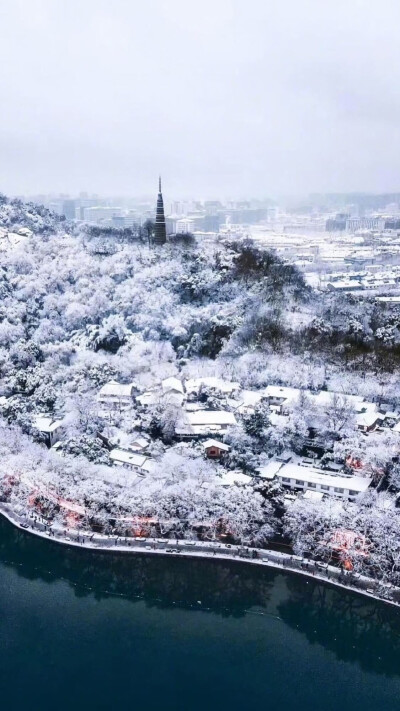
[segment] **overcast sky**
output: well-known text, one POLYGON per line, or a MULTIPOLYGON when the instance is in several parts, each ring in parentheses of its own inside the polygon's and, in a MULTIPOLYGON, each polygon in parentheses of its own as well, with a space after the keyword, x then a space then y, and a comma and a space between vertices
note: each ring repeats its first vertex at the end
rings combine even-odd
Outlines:
POLYGON ((0 191, 10 194, 58 191, 132 195, 154 192, 160 171, 169 195, 208 197, 252 197, 312 191, 400 191, 400 1, 394 0, 130 0, 0 0, 0 191))

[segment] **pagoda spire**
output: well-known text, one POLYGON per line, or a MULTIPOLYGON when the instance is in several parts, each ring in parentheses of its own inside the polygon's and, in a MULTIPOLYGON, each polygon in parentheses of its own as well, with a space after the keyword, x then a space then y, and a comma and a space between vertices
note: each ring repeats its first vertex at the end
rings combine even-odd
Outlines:
POLYGON ((156 216, 154 230, 154 243, 160 245, 165 244, 166 240, 166 225, 165 220, 163 200, 161 188, 161 176, 159 176, 159 190, 157 200, 156 212, 156 216))

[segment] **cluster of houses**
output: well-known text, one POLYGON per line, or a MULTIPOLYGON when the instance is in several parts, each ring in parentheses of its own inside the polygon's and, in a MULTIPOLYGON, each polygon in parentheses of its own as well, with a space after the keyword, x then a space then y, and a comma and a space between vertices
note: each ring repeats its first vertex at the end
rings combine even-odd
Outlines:
MULTIPOLYGON (((182 439, 205 436, 217 433, 223 435, 228 428, 237 424, 235 414, 229 409, 206 409, 201 404, 201 395, 206 389, 222 396, 225 400, 235 392, 240 390, 239 383, 230 383, 217 378, 201 378, 194 380, 187 380, 184 385, 177 377, 171 377, 162 381, 159 387, 140 393, 135 383, 125 385, 112 381, 103 386, 98 395, 98 400, 104 415, 112 418, 113 414, 124 412, 135 403, 140 408, 144 410, 157 404, 179 408, 182 412, 181 420, 175 428, 176 435, 182 439)), ((235 406, 240 404, 235 401, 235 406)))
POLYGON ((332 406, 336 401, 337 407, 346 407, 354 412, 354 419, 356 428, 365 433, 374 431, 385 423, 394 424, 400 419, 399 413, 394 412, 386 405, 379 406, 375 403, 366 401, 363 396, 345 394, 322 390, 315 393, 294 388, 269 385, 264 391, 264 398, 269 404, 271 411, 281 415, 287 415, 296 404, 301 396, 305 394, 311 406, 322 409, 332 406))
POLYGON ((393 423, 400 419, 398 414, 383 405, 379 407, 376 403, 366 401, 362 396, 334 393, 322 390, 316 393, 291 387, 270 385, 259 391, 241 389, 239 383, 226 381, 216 377, 207 377, 182 381, 174 376, 162 381, 159 387, 140 393, 136 383, 122 384, 112 380, 102 387, 98 395, 98 399, 104 414, 111 417, 113 413, 121 413, 132 407, 134 402, 141 408, 145 409, 158 403, 182 408, 182 417, 176 429, 176 436, 183 438, 188 438, 205 436, 215 433, 223 434, 228 428, 237 424, 237 416, 251 414, 260 403, 267 404, 272 414, 287 416, 305 393, 310 403, 317 408, 328 408, 334 401, 335 396, 345 405, 354 411, 355 423, 358 429, 367 433, 373 431, 387 422, 393 423), (216 394, 222 409, 206 408, 202 404, 204 392, 216 394))
MULTIPOLYGON (((136 383, 123 384, 113 380, 105 384, 98 393, 99 413, 113 423, 120 415, 135 412, 144 413, 153 406, 159 404, 174 408, 178 415, 174 424, 176 438, 182 441, 197 440, 206 457, 221 461, 231 448, 223 440, 228 429, 238 424, 240 416, 251 414, 261 402, 268 407, 272 425, 280 418, 287 417, 302 397, 321 411, 330 407, 339 397, 342 404, 351 409, 355 426, 366 435, 386 426, 400 433, 400 416, 389 408, 367 401, 361 396, 339 394, 326 391, 312 392, 289 387, 271 385, 257 391, 243 390, 239 384, 215 377, 202 377, 183 381, 176 377, 169 377, 152 389, 142 392, 136 383)), ((306 497, 318 500, 326 495, 351 500, 369 487, 372 478, 357 476, 348 476, 339 464, 332 462, 329 469, 317 468, 313 459, 300 458, 290 453, 287 457, 276 457, 258 470, 255 476, 261 480, 276 480, 284 487, 297 493, 302 491, 306 497)), ((142 477, 152 473, 155 463, 150 454, 151 437, 141 434, 129 437, 116 445, 108 442, 110 463, 129 470, 142 477)), ((48 446, 61 447, 62 420, 55 420, 41 415, 36 417, 34 425, 44 434, 48 446)), ((253 478, 241 472, 233 472, 223 469, 222 484, 226 485, 250 483, 253 478)))
POLYGON ((322 277, 322 281, 326 286, 328 290, 346 292, 355 292, 378 289, 400 289, 400 268, 396 265, 391 265, 383 271, 380 264, 374 266, 370 266, 369 270, 345 271, 327 274, 322 277))

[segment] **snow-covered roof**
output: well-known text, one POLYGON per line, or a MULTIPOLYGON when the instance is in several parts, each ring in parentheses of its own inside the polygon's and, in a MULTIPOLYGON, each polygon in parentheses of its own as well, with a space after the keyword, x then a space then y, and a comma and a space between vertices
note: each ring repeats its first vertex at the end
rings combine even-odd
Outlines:
POLYGON ((211 389, 217 390, 224 393, 231 393, 236 390, 240 389, 240 383, 234 382, 226 381, 217 377, 213 377, 205 377, 194 379, 188 379, 185 384, 187 392, 192 393, 190 392, 198 393, 198 392, 202 386, 207 387, 211 389))
POLYGON ((359 492, 363 492, 367 490, 373 478, 356 476, 350 477, 336 476, 327 474, 322 470, 315 469, 310 467, 303 467, 295 463, 288 463, 282 467, 278 474, 279 478, 285 478, 297 480, 308 483, 313 483, 331 487, 340 488, 359 492))
POLYGON ((346 280, 330 282, 329 281, 328 286, 334 289, 340 290, 341 289, 357 289, 357 288, 361 289, 362 287, 361 283, 354 279, 352 280, 346 280))
POLYGON ((147 439, 143 437, 136 437, 135 439, 130 442, 129 447, 133 449, 143 449, 147 447, 149 443, 147 439))
POLYGON ((232 407, 236 412, 241 413, 245 413, 250 411, 254 411, 254 407, 259 404, 262 399, 264 395, 263 391, 258 391, 242 390, 240 392, 239 399, 237 400, 230 399, 227 401, 230 407, 232 407))
POLYGON ((234 414, 226 411, 199 410, 192 412, 185 412, 182 421, 175 427, 175 433, 186 436, 195 436, 208 435, 212 433, 218 433, 223 429, 237 424, 234 414))
POLYGON ((261 391, 242 390, 240 393, 240 400, 243 405, 250 406, 255 406, 260 402, 264 395, 265 394, 261 391))
POLYGON ((142 469, 144 468, 145 463, 148 458, 147 456, 140 455, 121 449, 116 448, 111 450, 109 456, 112 461, 130 465, 135 468, 142 469))
POLYGON ((282 467, 283 463, 279 461, 274 460, 269 462, 265 465, 258 468, 257 471, 258 476, 265 479, 271 480, 275 477, 278 472, 282 467))
POLYGON ((55 420, 50 417, 41 415, 34 416, 33 424, 36 429, 43 433, 51 433, 58 429, 63 424, 63 420, 55 420))
POLYGON ((200 411, 186 413, 187 419, 191 425, 218 425, 222 426, 227 425, 236 425, 237 422, 234 414, 226 411, 216 410, 198 410, 200 411))
POLYGON ((170 404, 179 407, 182 405, 184 398, 184 394, 175 389, 168 389, 164 391, 158 390, 150 390, 136 397, 136 402, 145 407, 162 401, 165 404, 170 404))
POLYGON ((301 392, 300 389, 282 386, 268 385, 264 391, 264 395, 271 398, 278 399, 289 400, 293 400, 297 398, 301 392))
MULTIPOLYGON (((380 415, 382 419, 393 419, 397 420, 399 416, 397 412, 395 411, 390 411, 384 412, 380 411, 380 415)), ((382 407, 381 405, 381 409, 382 411, 382 407)), ((1 402, 1 397, 0 400, 1 402)))
POLYGON ((236 484, 241 485, 249 485, 252 481, 252 477, 237 471, 227 471, 222 477, 215 480, 215 484, 223 486, 232 486, 236 484))
POLYGON ((230 447, 228 445, 217 440, 212 439, 208 439, 202 443, 203 448, 206 449, 213 447, 220 449, 223 451, 229 451, 230 447))
POLYGON ((127 398, 132 396, 132 390, 135 386, 135 383, 123 384, 119 383, 115 380, 111 380, 102 387, 99 392, 99 397, 123 397, 127 398))
POLYGON ((341 402, 346 402, 355 407, 359 404, 363 403, 363 406, 366 407, 363 396, 352 395, 348 394, 331 391, 321 390, 317 394, 313 395, 313 399, 316 404, 320 406, 327 406, 331 405, 335 397, 341 402))
POLYGON ((160 398, 159 394, 158 394, 154 391, 148 391, 136 397, 136 401, 141 405, 143 406, 147 406, 153 404, 159 400, 160 398))
POLYGON ((356 415, 356 422, 357 426, 362 427, 367 427, 367 428, 371 427, 375 424, 380 420, 383 419, 381 414, 379 412, 367 411, 356 415))
POLYGON ((175 377, 170 377, 162 381, 162 389, 164 393, 165 393, 172 390, 172 391, 176 391, 183 394, 184 390, 183 391, 183 386, 180 380, 175 377))

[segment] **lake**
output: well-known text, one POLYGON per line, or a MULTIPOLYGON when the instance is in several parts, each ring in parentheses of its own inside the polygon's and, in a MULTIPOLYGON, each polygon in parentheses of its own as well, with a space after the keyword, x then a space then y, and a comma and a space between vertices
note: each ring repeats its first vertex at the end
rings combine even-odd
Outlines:
POLYGON ((371 711, 400 708, 400 610, 304 578, 244 564, 145 556, 126 556, 66 548, 20 531, 2 518, 0 527, 0 680, 2 708, 19 711, 135 709, 189 711, 252 709, 371 711))

